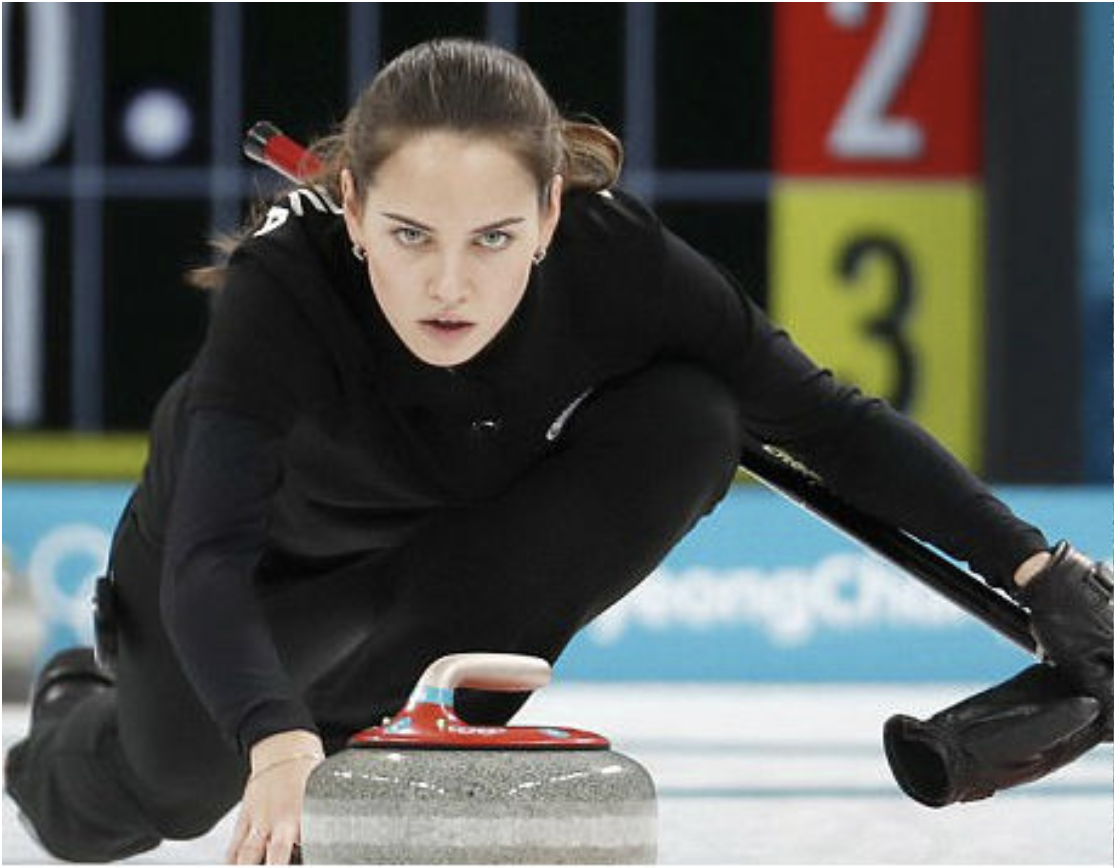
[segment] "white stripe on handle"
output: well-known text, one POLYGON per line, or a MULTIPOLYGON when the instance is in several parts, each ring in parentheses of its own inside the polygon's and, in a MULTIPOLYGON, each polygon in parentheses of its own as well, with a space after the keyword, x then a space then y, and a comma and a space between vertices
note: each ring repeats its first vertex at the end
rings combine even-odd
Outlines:
POLYGON ((414 695, 420 695, 424 688, 445 689, 452 690, 459 687, 501 692, 533 691, 545 686, 551 680, 551 668, 547 661, 541 658, 523 655, 492 653, 467 653, 442 657, 430 665, 422 675, 414 690, 414 695))

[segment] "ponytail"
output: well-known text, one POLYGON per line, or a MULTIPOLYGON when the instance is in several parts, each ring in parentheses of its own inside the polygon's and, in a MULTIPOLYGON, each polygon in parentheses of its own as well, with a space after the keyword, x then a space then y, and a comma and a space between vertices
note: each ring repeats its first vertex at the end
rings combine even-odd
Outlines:
POLYGON ((565 191, 582 190, 594 192, 611 188, 617 183, 622 168, 624 153, 623 147, 619 139, 599 123, 563 120, 561 132, 564 143, 564 153, 565 191))

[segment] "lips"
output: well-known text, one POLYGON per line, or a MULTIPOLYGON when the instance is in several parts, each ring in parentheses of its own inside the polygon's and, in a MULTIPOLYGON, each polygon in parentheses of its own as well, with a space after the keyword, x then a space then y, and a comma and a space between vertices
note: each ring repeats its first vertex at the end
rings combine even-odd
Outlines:
POLYGON ((458 346, 462 342, 468 340, 473 331, 476 327, 476 323, 452 316, 443 316, 424 319, 419 321, 419 327, 426 338, 444 346, 458 346))
POLYGON ((438 331, 451 332, 460 331, 471 327, 473 323, 463 320, 444 318, 434 318, 421 321, 424 326, 434 329, 438 331))

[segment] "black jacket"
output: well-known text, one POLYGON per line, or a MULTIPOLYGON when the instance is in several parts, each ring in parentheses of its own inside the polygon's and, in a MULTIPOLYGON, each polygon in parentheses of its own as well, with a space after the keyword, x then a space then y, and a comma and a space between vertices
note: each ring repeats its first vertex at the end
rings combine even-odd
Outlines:
POLYGON ((204 345, 190 372, 165 397, 156 414, 151 456, 136 503, 142 528, 166 547, 163 604, 166 627, 190 678, 219 724, 245 746, 272 732, 314 724, 288 680, 257 609, 252 583, 279 573, 313 578, 347 557, 395 545, 434 508, 491 497, 560 444, 546 434, 572 403, 600 384, 663 359, 687 359, 722 377, 736 396, 749 432, 784 448, 821 474, 844 498, 932 543, 1001 586, 1024 557, 1047 545, 1040 532, 1017 519, 928 435, 878 400, 866 398, 811 363, 727 275, 666 229, 635 198, 619 193, 570 195, 546 261, 534 271, 520 307, 500 335, 478 356, 453 370, 429 366, 414 358, 393 333, 374 300, 364 265, 353 257, 341 217, 304 194, 282 224, 245 242, 234 257, 204 345))

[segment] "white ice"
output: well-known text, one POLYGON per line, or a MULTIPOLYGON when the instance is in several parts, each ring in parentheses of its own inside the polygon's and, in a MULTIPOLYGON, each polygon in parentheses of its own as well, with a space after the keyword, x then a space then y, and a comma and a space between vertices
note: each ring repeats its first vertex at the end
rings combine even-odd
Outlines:
MULTIPOLYGON (((932 810, 907 799, 893 782, 879 745, 882 722, 896 711, 923 718, 978 689, 979 685, 806 686, 670 684, 555 684, 534 696, 515 722, 559 724, 597 731, 611 738, 614 748, 638 760, 651 771, 659 791, 659 862, 674 864, 1111 864, 1114 803, 1110 746, 1105 744, 1048 779, 980 802, 932 810)), ((128 861, 140 864, 205 864, 220 863, 235 811, 205 837, 189 842, 170 842, 128 861)), ((3 863, 40 864, 55 861, 35 845, 16 819, 14 804, 5 796, 3 808, 3 863)), ((26 707, 4 705, 3 740, 5 749, 25 731, 26 707)))

